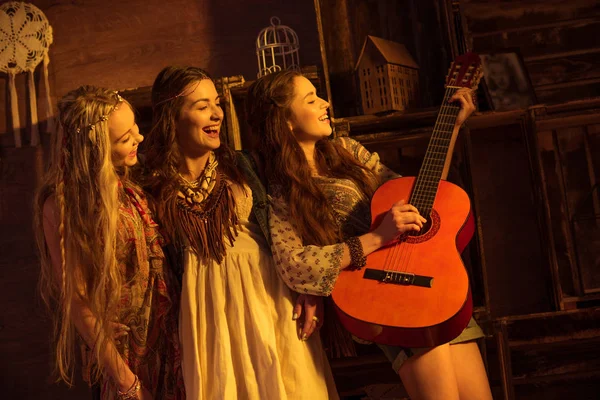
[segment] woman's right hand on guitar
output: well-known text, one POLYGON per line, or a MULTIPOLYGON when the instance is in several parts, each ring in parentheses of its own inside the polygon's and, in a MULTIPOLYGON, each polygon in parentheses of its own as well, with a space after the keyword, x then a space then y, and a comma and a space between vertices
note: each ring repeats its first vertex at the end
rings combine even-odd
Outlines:
POLYGON ((417 208, 401 200, 395 203, 386 214, 380 224, 373 232, 381 236, 383 243, 386 244, 403 234, 410 231, 414 231, 419 232, 425 223, 427 222, 425 218, 420 215, 417 208))
MULTIPOLYGON (((419 213, 417 208, 403 201, 399 201, 392 205, 390 209, 383 217, 377 228, 359 237, 362 247, 364 256, 366 256, 391 242, 406 232, 413 231, 419 232, 427 221, 419 213)), ((342 263, 343 268, 350 266, 352 261, 349 247, 346 247, 345 254, 342 263)))

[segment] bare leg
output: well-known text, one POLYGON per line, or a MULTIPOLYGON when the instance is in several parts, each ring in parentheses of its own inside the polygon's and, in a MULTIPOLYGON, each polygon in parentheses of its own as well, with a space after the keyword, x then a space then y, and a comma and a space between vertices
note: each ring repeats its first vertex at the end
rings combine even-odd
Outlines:
POLYGON ((445 344, 432 349, 420 355, 413 356, 403 363, 400 369, 399 374, 411 400, 492 400, 491 391, 482 358, 475 341, 453 345, 445 344))
POLYGON ((476 341, 469 342, 450 345, 449 347, 460 400, 492 400, 492 395, 483 361, 478 347, 476 341))
POLYGON ((399 370, 399 374, 404 386, 412 400, 459 400, 457 382, 454 371, 453 359, 450 350, 450 345, 444 344, 428 351, 422 354, 411 357, 403 363, 399 370))

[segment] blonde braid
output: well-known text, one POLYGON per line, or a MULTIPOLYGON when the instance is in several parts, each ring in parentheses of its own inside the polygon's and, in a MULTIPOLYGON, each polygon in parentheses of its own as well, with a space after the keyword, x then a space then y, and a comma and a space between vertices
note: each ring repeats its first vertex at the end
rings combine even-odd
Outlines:
POLYGON ((59 224, 58 228, 61 260, 61 287, 59 288, 59 302, 61 306, 62 318, 62 322, 59 327, 57 325, 57 351, 56 355, 58 363, 59 373, 63 380, 70 386, 72 385, 73 375, 73 369, 71 368, 73 361, 73 353, 72 349, 74 333, 73 332, 73 324, 64 322, 71 320, 71 300, 73 296, 72 290, 72 286, 67 278, 68 273, 67 271, 68 265, 67 260, 66 239, 65 218, 66 214, 65 193, 65 164, 68 151, 64 145, 61 154, 62 160, 58 167, 57 181, 55 191, 55 199, 59 215, 59 224))
MULTIPOLYGON (((91 354, 97 361, 111 340, 110 323, 117 313, 124 278, 117 264, 116 251, 119 204, 117 193, 118 176, 111 159, 111 143, 109 135, 108 118, 121 102, 126 103, 116 92, 90 86, 83 86, 65 95, 59 103, 60 127, 55 137, 48 171, 36 196, 36 236, 42 263, 39 287, 42 296, 54 318, 56 369, 60 378, 70 385, 72 381, 76 342, 76 331, 72 319, 72 302, 77 296, 90 310, 96 321, 91 354), (54 194, 58 219, 58 236, 60 251, 60 265, 53 266, 44 231, 43 211, 45 202, 54 194)), ((90 383, 97 380, 103 372, 103 365, 98 365, 90 383)))
POLYGON ((65 300, 66 278, 66 271, 67 265, 66 261, 65 240, 65 225, 64 221, 65 217, 64 185, 64 182, 59 182, 56 188, 56 192, 55 196, 57 205, 59 212, 59 234, 60 240, 61 262, 61 300, 65 300))

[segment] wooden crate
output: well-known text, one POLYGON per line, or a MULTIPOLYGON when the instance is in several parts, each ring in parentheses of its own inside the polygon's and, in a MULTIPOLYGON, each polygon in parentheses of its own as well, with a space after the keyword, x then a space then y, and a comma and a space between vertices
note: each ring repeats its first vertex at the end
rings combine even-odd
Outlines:
POLYGON ((537 132, 537 153, 542 182, 541 190, 547 221, 547 233, 551 248, 552 270, 557 307, 561 310, 599 303, 600 297, 600 118, 600 99, 595 101, 575 102, 553 107, 535 107, 530 110, 537 132))
POLYGON ((538 399, 555 400, 568 398, 575 399, 596 399, 600 388, 600 308, 589 308, 580 310, 535 314, 497 319, 494 324, 494 334, 497 346, 494 350, 498 360, 498 368, 502 390, 500 398, 507 400, 520 399, 538 399))

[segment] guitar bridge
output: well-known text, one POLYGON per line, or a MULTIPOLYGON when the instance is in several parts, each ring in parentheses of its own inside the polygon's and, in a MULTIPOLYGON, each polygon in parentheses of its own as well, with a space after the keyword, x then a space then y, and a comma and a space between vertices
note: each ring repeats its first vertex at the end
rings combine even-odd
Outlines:
POLYGON ((376 280, 383 283, 390 283, 400 285, 425 287, 431 288, 433 283, 433 277, 412 274, 412 273, 384 270, 378 270, 367 268, 364 273, 363 278, 368 279, 376 280))

